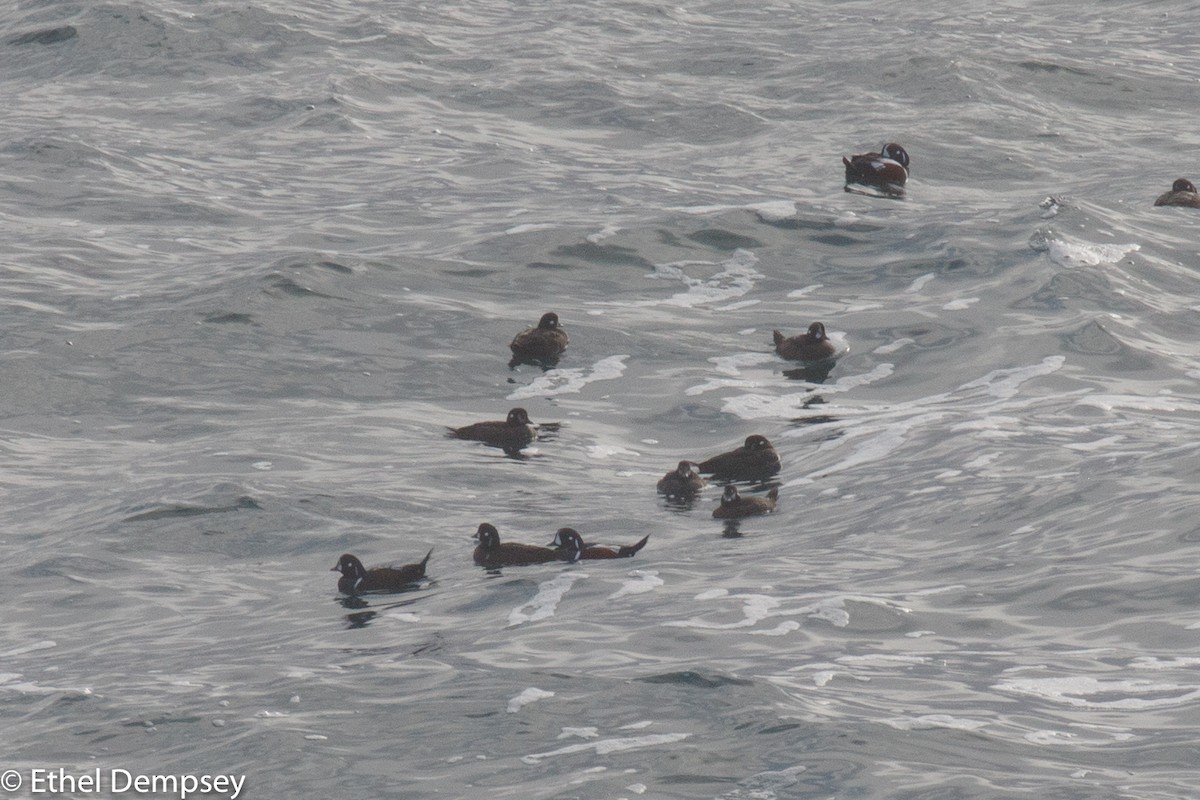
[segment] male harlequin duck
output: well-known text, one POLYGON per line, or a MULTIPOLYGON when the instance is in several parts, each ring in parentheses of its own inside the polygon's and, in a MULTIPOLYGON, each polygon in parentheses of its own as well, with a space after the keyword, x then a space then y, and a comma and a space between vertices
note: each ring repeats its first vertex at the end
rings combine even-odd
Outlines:
POLYGON ((485 421, 462 427, 450 429, 450 435, 459 439, 480 441, 488 445, 511 451, 519 450, 534 441, 537 437, 536 427, 531 423, 526 409, 517 407, 510 410, 505 421, 485 421))
POLYGON ((824 324, 820 322, 813 322, 805 333, 786 338, 779 330, 772 331, 776 353, 785 359, 799 361, 820 361, 832 358, 837 354, 837 348, 827 336, 824 324))
POLYGON ((1195 186, 1189 179, 1179 178, 1173 183, 1171 191, 1165 193, 1157 198, 1154 204, 1156 206, 1179 206, 1200 208, 1200 197, 1195 186))
POLYGON ((864 184, 880 188, 889 194, 901 195, 908 176, 909 156, 903 147, 895 143, 888 143, 877 153, 869 153, 843 157, 846 173, 847 192, 851 190, 849 184, 864 184))
POLYGON ((649 534, 631 546, 620 546, 616 551, 610 548, 592 545, 586 545, 577 531, 572 528, 564 527, 557 531, 551 546, 557 549, 566 561, 573 562, 586 559, 610 559, 632 557, 647 544, 649 534))
POLYGON ((432 553, 432 548, 421 562, 397 567, 386 565, 365 569, 361 561, 353 555, 348 553, 341 556, 338 563, 330 570, 342 572, 338 582, 338 591, 347 594, 355 594, 372 591, 399 591, 426 577, 426 565, 432 553))
POLYGON ((474 536, 479 542, 473 554, 475 564, 489 569, 504 566, 519 566, 565 560, 564 556, 559 550, 551 548, 519 543, 501 543, 497 529, 489 523, 481 523, 474 536))
POLYGON ((781 465, 780 457, 769 441, 762 435, 750 435, 742 447, 713 457, 697 464, 698 472, 712 474, 715 480, 734 481, 749 481, 760 480, 770 477, 779 472, 781 465))
POLYGON ((657 484, 657 491, 670 497, 683 498, 691 497, 700 492, 706 484, 706 480, 694 469, 696 465, 689 461, 680 461, 676 469, 669 472, 660 479, 657 484))
POLYGON ((741 497, 735 485, 728 485, 725 489, 719 506, 713 510, 712 517, 720 519, 735 519, 766 514, 774 511, 778 498, 778 487, 773 487, 766 497, 741 497))
POLYGON ((527 329, 516 335, 510 345, 514 362, 533 361, 548 364, 554 363, 566 348, 569 341, 567 333, 560 324, 558 315, 554 312, 547 312, 540 319, 537 327, 527 329))

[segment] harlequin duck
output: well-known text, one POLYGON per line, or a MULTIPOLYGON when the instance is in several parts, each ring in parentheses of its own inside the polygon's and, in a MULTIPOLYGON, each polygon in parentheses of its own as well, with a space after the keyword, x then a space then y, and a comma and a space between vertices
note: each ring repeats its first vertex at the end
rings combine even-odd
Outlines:
POLYGON ((706 484, 706 480, 694 470, 696 465, 689 461, 680 461, 676 469, 669 472, 660 479, 657 484, 657 491, 670 497, 684 498, 693 496, 700 491, 706 484))
POLYGON ((432 548, 421 562, 398 567, 387 565, 365 569, 361 561, 355 556, 348 553, 341 556, 338 563, 330 570, 342 572, 338 582, 338 591, 347 594, 354 594, 371 591, 398 591, 408 587, 426 576, 426 565, 432 553, 432 548))
POLYGON ((735 485, 728 485, 725 489, 719 506, 713 510, 712 517, 720 519, 735 519, 766 514, 771 512, 775 509, 778 498, 778 487, 773 487, 766 497, 741 497, 735 485))
POLYGON ((889 143, 884 145, 879 153, 869 153, 843 157, 846 173, 846 184, 858 183, 878 187, 890 194, 901 195, 908 176, 909 156, 903 147, 895 143, 889 143))
POLYGON ((511 409, 505 421, 485 421, 462 427, 450 429, 450 435, 456 438, 479 441, 491 446, 511 450, 519 450, 534 441, 537 437, 536 427, 532 424, 525 409, 519 407, 511 409))
POLYGON ((697 464, 697 468, 700 473, 711 473, 716 480, 735 481, 747 481, 760 480, 778 473, 781 467, 781 462, 778 454, 769 441, 762 435, 750 435, 745 441, 743 446, 732 451, 720 454, 697 464))
POLYGON ((1159 196, 1155 201, 1154 206, 1179 206, 1200 208, 1200 197, 1195 186, 1189 179, 1179 178, 1174 182, 1170 191, 1159 196))
POLYGON ((564 527, 557 531, 551 546, 557 549, 566 561, 573 562, 586 559, 610 559, 632 557, 647 544, 649 534, 634 544, 627 546, 620 546, 616 551, 610 548, 592 545, 586 545, 577 531, 572 528, 564 527))
POLYGON ((566 331, 560 324, 558 315, 554 312, 546 312, 540 319, 537 327, 527 329, 516 335, 510 345, 513 355, 513 363, 531 361, 549 364, 555 363, 568 345, 569 339, 566 331))
POLYGON ((481 523, 474 536, 479 542, 473 554, 474 564, 491 569, 503 566, 519 566, 565 560, 560 550, 520 543, 501 543, 497 529, 489 523, 481 523))
POLYGON ((779 330, 772 331, 776 353, 785 359, 799 361, 820 361, 832 358, 837 354, 837 348, 827 336, 824 324, 820 322, 813 322, 805 333, 786 338, 779 330))

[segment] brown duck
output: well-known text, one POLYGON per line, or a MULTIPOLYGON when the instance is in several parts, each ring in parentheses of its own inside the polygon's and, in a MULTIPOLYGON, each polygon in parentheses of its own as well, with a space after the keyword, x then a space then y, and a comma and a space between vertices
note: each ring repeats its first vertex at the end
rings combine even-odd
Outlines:
POLYGON ((432 548, 421 562, 397 567, 391 565, 379 566, 366 569, 357 557, 348 553, 341 556, 338 563, 330 570, 341 572, 341 576, 338 581, 338 590, 346 594, 355 594, 372 591, 399 591, 426 577, 426 565, 432 553, 432 548))
POLYGON ((762 480, 778 473, 781 467, 780 457, 769 441, 762 435, 752 435, 747 437, 743 446, 731 451, 717 455, 697 464, 697 469, 700 473, 711 474, 715 480, 730 481, 749 481, 762 480))
POLYGON ((779 330, 772 331, 776 351, 783 359, 798 361, 820 361, 833 358, 838 350, 826 334, 825 325, 821 322, 813 322, 805 333, 786 338, 779 330))
POLYGON ((712 517, 720 519, 735 519, 766 514, 774 511, 778 498, 778 487, 773 487, 766 497, 753 496, 749 497, 741 497, 735 485, 728 485, 725 489, 719 506, 713 510, 712 517))
POLYGON ((498 531, 491 523, 481 523, 473 537, 480 541, 473 554, 475 564, 489 569, 504 566, 520 566, 565 560, 560 550, 540 546, 518 543, 501 543, 498 531))
POLYGON ((903 188, 908 178, 909 155, 901 145, 894 143, 884 144, 879 153, 865 153, 843 158, 847 188, 852 184, 862 184, 878 187, 888 194, 900 197, 904 192, 903 188))
POLYGON ((479 441, 491 446, 511 451, 519 450, 533 442, 537 437, 536 427, 532 424, 525 409, 519 407, 510 410, 505 421, 485 421, 458 428, 450 428, 450 435, 459 439, 479 441))
POLYGON ((649 535, 644 537, 633 545, 622 546, 615 550, 607 547, 592 545, 586 545, 577 531, 569 527, 564 527, 557 531, 551 546, 557 549, 565 560, 571 562, 588 559, 610 559, 632 557, 646 545, 649 535))
POLYGON ((669 497, 684 498, 691 497, 700 492, 706 484, 706 480, 694 469, 696 465, 689 461, 684 460, 679 462, 677 468, 669 472, 660 479, 657 484, 657 491, 669 497))
POLYGON ((510 345, 514 362, 531 361, 547 364, 556 362, 568 345, 569 339, 567 333, 560 323, 558 315, 554 312, 546 312, 540 319, 536 327, 527 329, 516 335, 510 345))
POLYGON ((1200 197, 1194 184, 1186 178, 1179 178, 1173 184, 1171 190, 1158 197, 1155 201, 1154 206, 1178 206, 1200 208, 1200 197))

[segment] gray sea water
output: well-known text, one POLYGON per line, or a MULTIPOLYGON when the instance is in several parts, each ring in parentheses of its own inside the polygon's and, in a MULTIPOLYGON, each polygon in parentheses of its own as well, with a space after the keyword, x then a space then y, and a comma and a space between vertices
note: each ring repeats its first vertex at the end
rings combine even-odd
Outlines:
POLYGON ((35 0, 0 9, 0 221, 2 551, 7 575, 0 588, 0 764, 24 781, 6 797, 34 797, 32 770, 245 775, 244 798, 1002 798, 1193 799, 1200 793, 1200 581, 1199 213, 1151 205, 1177 176, 1199 177, 1200 5, 1180 2, 685 3, 323 0, 88 2, 35 0), (679 461, 726 451, 754 432, 770 437, 783 457, 779 510, 727 532, 711 515, 719 487, 683 510, 655 495, 654 481, 679 461), (564 524, 607 544, 651 538, 634 560, 482 571, 471 563, 472 532, 486 520, 510 540, 544 544, 564 524), (432 546, 428 584, 406 593, 341 599, 329 568, 347 550, 372 563, 417 561, 432 546), (841 156, 901 141, 913 157, 907 197, 898 201, 843 192, 841 156), (515 405, 561 429, 518 457, 444 436, 445 427, 501 417, 515 405), (772 328, 794 335, 819 318, 848 350, 826 377, 797 375, 771 351, 772 328), (558 311, 572 343, 557 369, 508 368, 508 340, 547 310, 558 311))

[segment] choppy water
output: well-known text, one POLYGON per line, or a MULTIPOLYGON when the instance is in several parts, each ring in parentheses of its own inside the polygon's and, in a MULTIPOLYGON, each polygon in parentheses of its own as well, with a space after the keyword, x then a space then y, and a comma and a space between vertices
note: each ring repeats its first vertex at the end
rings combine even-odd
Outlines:
POLYGON ((1199 6, 1181 3, 772 4, 259 2, 58 3, 45 0, 2 10, 3 369, 0 438, 5 515, 0 668, 5 768, 247 774, 245 797, 794 798, 1194 798, 1200 781, 1194 736, 1200 720, 1197 271, 1200 214, 1150 205, 1178 176, 1196 177, 1199 6), (753 432, 769 436, 784 458, 780 510, 729 535, 710 515, 716 488, 689 510, 668 507, 652 487, 676 462, 729 449, 753 432), (486 519, 510 539, 544 544, 562 524, 611 544, 652 536, 635 560, 483 571, 471 565, 472 531, 486 519), (345 550, 371 563, 416 561, 433 546, 429 586, 357 602, 338 597, 329 568, 345 550), (908 198, 898 202, 843 193, 840 157, 892 140, 913 154, 908 198), (516 404, 563 427, 520 458, 443 436, 445 426, 501 417, 516 404), (796 333, 821 318, 849 350, 820 384, 772 355, 771 329, 796 333), (507 369, 507 340, 553 308, 573 337, 559 370, 507 369))

